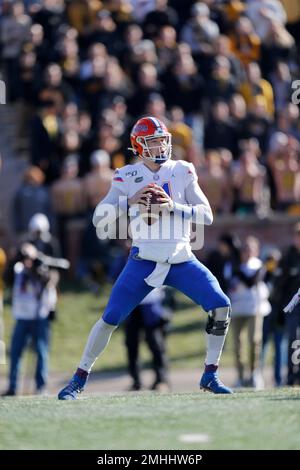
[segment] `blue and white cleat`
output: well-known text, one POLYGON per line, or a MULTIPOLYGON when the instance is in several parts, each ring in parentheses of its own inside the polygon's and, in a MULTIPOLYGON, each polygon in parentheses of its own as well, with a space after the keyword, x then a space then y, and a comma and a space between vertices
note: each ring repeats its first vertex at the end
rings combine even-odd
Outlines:
POLYGON ((84 389, 84 385, 85 387, 86 380, 78 376, 78 375, 74 374, 74 375, 66 387, 65 387, 59 392, 58 397, 59 400, 73 400, 77 399, 79 393, 80 394, 84 389))
POLYGON ((222 381, 218 378, 217 372, 204 372, 200 381, 200 389, 211 392, 217 394, 232 394, 233 392, 230 388, 225 386, 222 381))

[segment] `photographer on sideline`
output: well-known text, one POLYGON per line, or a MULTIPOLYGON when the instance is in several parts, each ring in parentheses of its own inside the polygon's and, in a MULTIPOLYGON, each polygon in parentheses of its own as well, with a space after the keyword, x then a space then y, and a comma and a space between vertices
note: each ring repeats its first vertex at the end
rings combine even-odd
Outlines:
POLYGON ((50 329, 50 318, 55 309, 57 300, 56 285, 58 281, 58 276, 56 271, 51 269, 43 260, 37 250, 32 244, 25 243, 20 247, 19 259, 14 266, 14 276, 12 296, 12 312, 16 321, 11 341, 10 354, 9 388, 2 396, 12 396, 16 395, 21 358, 28 341, 32 341, 33 348, 37 356, 37 360, 35 378, 37 393, 43 393, 46 387, 48 372, 48 360, 50 329))

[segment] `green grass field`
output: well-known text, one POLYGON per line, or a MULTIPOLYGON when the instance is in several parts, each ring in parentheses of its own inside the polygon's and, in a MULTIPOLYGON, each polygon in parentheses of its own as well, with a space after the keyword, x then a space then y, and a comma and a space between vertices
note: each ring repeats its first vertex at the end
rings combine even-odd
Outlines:
POLYGON ((107 395, 89 397, 85 396, 74 402, 60 402, 54 398, 43 398, 29 397, 16 399, 8 398, 0 401, 0 449, 94 449, 98 450, 129 449, 294 449, 300 449, 300 389, 279 389, 271 391, 257 392, 242 392, 229 396, 217 396, 203 392, 188 394, 173 394, 159 395, 151 393, 107 395), (183 442, 184 438, 194 439, 198 442, 183 442))
MULTIPOLYGON (((54 398, 28 397, 0 399, 0 449, 213 449, 300 449, 300 391, 295 389, 282 389, 256 393, 247 391, 228 396, 216 396, 201 392, 196 393, 159 395, 145 392, 139 394, 85 395, 75 402, 59 402, 54 398), (193 442, 184 442, 184 436, 193 442)), ((98 297, 80 289, 65 289, 59 299, 59 318, 53 325, 50 368, 52 372, 72 372, 79 359, 90 329, 105 307, 110 289, 107 285, 98 297)), ((204 360, 205 350, 205 332, 206 314, 179 293, 176 297, 177 305, 168 339, 168 347, 171 369, 201 368, 204 360)), ((95 366, 95 370, 108 371, 124 370, 126 366, 126 356, 123 333, 121 327, 114 334, 109 346, 95 366)), ((229 335, 222 359, 222 366, 233 366, 232 342, 229 335)), ((5 307, 6 338, 8 346, 12 323, 9 305, 5 307)), ((142 358, 146 365, 149 360, 149 353, 143 345, 142 358)), ((7 366, 1 366, 0 375, 6 374, 7 366)))

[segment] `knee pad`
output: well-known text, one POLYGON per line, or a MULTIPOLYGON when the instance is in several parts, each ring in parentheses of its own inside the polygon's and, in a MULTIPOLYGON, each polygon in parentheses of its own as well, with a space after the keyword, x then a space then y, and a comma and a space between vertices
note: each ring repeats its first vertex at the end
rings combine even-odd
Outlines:
POLYGON ((218 336, 223 336, 227 334, 228 328, 230 323, 231 313, 231 309, 230 305, 225 307, 221 307, 211 310, 208 315, 208 320, 206 328, 206 333, 218 336))

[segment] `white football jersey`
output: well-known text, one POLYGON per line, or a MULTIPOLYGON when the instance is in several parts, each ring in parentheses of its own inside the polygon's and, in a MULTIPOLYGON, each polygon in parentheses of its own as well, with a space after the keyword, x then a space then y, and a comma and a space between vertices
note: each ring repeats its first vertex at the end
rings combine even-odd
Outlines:
MULTIPOLYGON (((150 225, 147 223, 148 217, 143 206, 135 205, 130 208, 129 214, 130 216, 130 232, 133 242, 133 246, 137 246, 144 258, 160 261, 168 259, 175 253, 182 250, 186 251, 189 246, 190 236, 191 220, 183 217, 181 212, 172 213, 166 208, 161 210, 161 216, 150 225), (140 217, 142 213, 145 217, 140 217)), ((183 161, 167 160, 160 168, 157 172, 153 172, 142 162, 131 165, 127 165, 120 169, 116 170, 113 180, 112 187, 118 189, 125 195, 130 198, 138 191, 150 183, 155 183, 163 188, 173 201, 182 205, 192 204, 187 197, 186 190, 192 182, 197 182, 197 176, 193 164, 183 161)))
POLYGON ((167 160, 160 168, 158 172, 152 172, 142 161, 132 165, 127 165, 115 171, 112 186, 120 190, 125 195, 130 198, 139 190, 150 183, 155 183, 163 188, 170 196, 174 202, 178 202, 184 204, 188 203, 185 197, 185 190, 192 181, 197 181, 197 176, 193 164, 183 161, 167 160))
MULTIPOLYGON (((100 203, 96 208, 93 221, 99 235, 102 229, 98 224, 104 204, 124 209, 124 205, 119 196, 125 197, 125 206, 127 206, 127 199, 131 198, 135 193, 150 183, 160 185, 175 203, 175 208, 171 211, 167 208, 161 209, 161 213, 151 225, 148 224, 148 215, 144 206, 138 204, 130 206, 129 212, 130 220, 129 234, 133 241, 132 245, 139 248, 139 256, 145 259, 161 262, 176 263, 183 262, 191 257, 190 237, 191 231, 191 221, 200 224, 212 224, 211 208, 205 196, 198 185, 196 172, 193 164, 185 161, 171 159, 162 164, 157 172, 153 172, 142 162, 131 165, 127 165, 115 171, 111 189, 107 196, 100 203)), ((116 218, 111 218, 107 224, 112 224, 116 218)))

